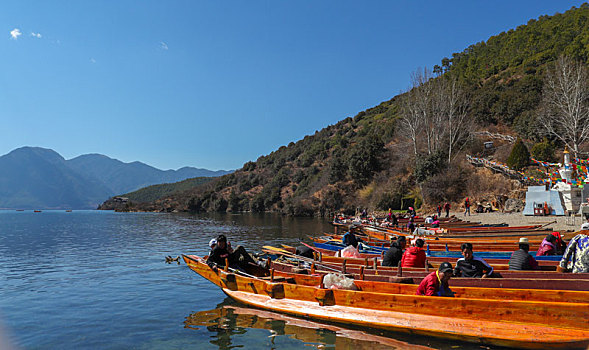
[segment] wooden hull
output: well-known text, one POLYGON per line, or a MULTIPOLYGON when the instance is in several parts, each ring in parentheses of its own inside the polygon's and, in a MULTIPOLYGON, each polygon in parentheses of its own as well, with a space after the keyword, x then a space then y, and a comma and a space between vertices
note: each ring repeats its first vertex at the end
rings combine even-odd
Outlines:
MULTIPOLYGON (((586 276, 577 276, 577 274, 559 274, 555 273, 551 274, 546 274, 539 272, 511 271, 501 272, 502 278, 452 278, 452 286, 494 289, 506 288, 523 290, 528 289, 546 290, 589 291, 589 280, 586 276)), ((344 270, 341 266, 329 264, 325 266, 317 265, 314 273, 323 274, 338 270, 350 275, 359 280, 387 282, 397 282, 415 284, 419 284, 428 273, 425 269, 411 268, 404 268, 400 274, 397 269, 387 270, 375 270, 356 265, 348 265, 344 270), (334 269, 325 268, 330 266, 334 269)), ((272 266, 278 271, 291 272, 301 271, 291 265, 274 262, 272 266)), ((500 293, 500 291, 495 290, 495 293, 500 293)))
MULTIPOLYGON (((494 289, 483 287, 465 287, 456 285, 456 279, 451 279, 451 287, 457 297, 481 299, 516 300, 558 302, 566 302, 585 303, 589 301, 589 291, 554 290, 505 288, 494 289)), ((354 283, 363 291, 368 291, 395 294, 415 295, 418 286, 417 283, 405 283, 409 280, 413 281, 413 278, 392 277, 390 281, 375 279, 368 279, 371 277, 384 277, 377 275, 364 275, 364 279, 359 279, 359 274, 356 272, 349 274, 356 278, 354 283)), ((287 278, 293 278, 297 284, 302 284, 312 286, 316 286, 320 285, 323 277, 328 271, 318 271, 314 274, 300 274, 301 270, 288 269, 283 266, 275 268, 275 276, 287 278)), ((477 281, 482 279, 467 279, 477 281)))
POLYGON ((586 348, 589 344, 589 303, 557 303, 526 301, 431 297, 358 291, 324 289, 290 283, 278 283, 210 269, 200 258, 193 256, 182 256, 191 269, 218 286, 230 297, 248 305, 272 311, 337 323, 384 329, 484 344, 534 349, 550 348, 586 348))

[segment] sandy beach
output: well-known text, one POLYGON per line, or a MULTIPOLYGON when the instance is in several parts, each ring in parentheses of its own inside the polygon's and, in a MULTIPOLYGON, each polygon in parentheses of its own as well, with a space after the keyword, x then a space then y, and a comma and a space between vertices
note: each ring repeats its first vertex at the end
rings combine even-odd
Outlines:
POLYGON ((464 216, 464 212, 451 212, 450 214, 455 216, 463 220, 475 222, 480 222, 484 224, 492 224, 505 223, 511 226, 531 225, 534 224, 546 225, 556 231, 565 232, 573 232, 578 231, 581 225, 584 221, 583 217, 549 216, 544 217, 538 216, 524 216, 521 212, 517 213, 503 213, 499 212, 487 213, 472 213, 471 216, 464 216))

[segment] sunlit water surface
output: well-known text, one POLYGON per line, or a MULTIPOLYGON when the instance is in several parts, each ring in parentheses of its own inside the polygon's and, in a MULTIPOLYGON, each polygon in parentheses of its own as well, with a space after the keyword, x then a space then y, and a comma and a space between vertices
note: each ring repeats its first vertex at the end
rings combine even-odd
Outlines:
POLYGON ((230 300, 215 286, 182 265, 164 263, 165 255, 178 256, 182 253, 204 255, 208 252, 208 241, 223 232, 234 245, 241 244, 254 253, 264 245, 295 244, 308 235, 333 231, 328 222, 318 219, 290 218, 273 215, 207 215, 132 213, 116 213, 108 211, 52 211, 34 212, 0 211, 0 348, 29 349, 285 349, 331 348, 336 349, 370 349, 407 347, 407 343, 450 349, 481 349, 476 345, 449 343, 428 338, 403 335, 372 330, 341 328, 246 307, 230 300))

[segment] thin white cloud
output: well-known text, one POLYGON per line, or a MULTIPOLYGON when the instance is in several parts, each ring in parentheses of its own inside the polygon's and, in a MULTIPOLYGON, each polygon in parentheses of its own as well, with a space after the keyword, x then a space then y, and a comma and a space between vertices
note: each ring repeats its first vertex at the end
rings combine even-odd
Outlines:
POLYGON ((97 61, 93 58, 90 58, 90 62, 93 64, 97 63, 95 62, 97 61))
POLYGON ((21 29, 16 28, 11 31, 10 32, 11 38, 15 40, 17 40, 19 36, 23 35, 22 34, 20 30, 21 29))
POLYGON ((164 50, 168 50, 168 46, 165 42, 161 41, 163 42, 160 42, 160 48, 164 50))
POLYGON ((33 37, 38 38, 42 38, 42 35, 39 33, 31 32, 30 36, 31 35, 33 37))

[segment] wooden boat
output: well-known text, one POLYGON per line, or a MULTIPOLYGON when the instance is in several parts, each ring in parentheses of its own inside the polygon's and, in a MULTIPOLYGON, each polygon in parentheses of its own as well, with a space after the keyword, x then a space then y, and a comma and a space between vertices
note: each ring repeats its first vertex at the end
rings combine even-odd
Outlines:
POLYGON ((40 210, 34 210, 35 213, 39 213, 43 211, 40 210))
MULTIPOLYGON (((516 288, 501 288, 495 289, 483 287, 465 287, 455 284, 456 280, 463 280, 454 278, 451 281, 451 287, 458 297, 486 299, 517 300, 561 302, 572 302, 585 303, 589 302, 589 291, 585 290, 580 291, 574 290, 550 290, 530 288, 526 289, 516 288)), ((415 295, 419 283, 408 283, 408 277, 397 277, 392 280, 370 279, 371 275, 363 275, 364 279, 356 278, 360 275, 351 271, 346 276, 354 276, 355 284, 363 291, 374 291, 386 293, 399 294, 415 295)), ((315 286, 320 285, 324 275, 331 272, 317 270, 311 275, 309 270, 293 268, 280 263, 272 264, 275 268, 274 277, 278 276, 288 278, 294 278, 299 283, 315 286)), ((366 269, 366 273, 371 272, 366 269)))
MULTIPOLYGON (((508 243, 496 243, 472 242, 475 249, 480 252, 512 252, 518 248, 517 244, 512 241, 508 243)), ((429 239, 426 239, 424 248, 428 248, 432 251, 451 251, 460 252, 462 243, 467 241, 453 240, 452 242, 429 239)), ((362 237, 360 237, 363 241, 362 243, 367 245, 369 248, 380 249, 388 249, 391 243, 380 240, 366 240, 362 237)), ((337 236, 324 236, 322 237, 308 237, 314 242, 318 243, 341 242, 341 238, 337 236)), ((530 244, 530 251, 532 252, 536 251, 541 243, 532 241, 530 244)))
POLYGON ((192 270, 221 288, 228 296, 245 304, 259 308, 287 314, 345 324, 405 332, 484 344, 532 349, 551 348, 586 348, 589 344, 589 304, 559 302, 430 297, 414 295, 392 294, 370 291, 336 290, 298 284, 294 278, 278 280, 271 275, 269 279, 220 269, 215 271, 208 266, 203 259, 193 255, 183 255, 183 259, 192 270))
MULTIPOLYGON (((504 230, 500 232, 487 232, 473 233, 463 232, 459 234, 439 233, 436 237, 443 238, 451 238, 466 239, 481 238, 485 239, 492 238, 510 238, 512 241, 514 237, 542 237, 552 232, 552 230, 539 230, 515 232, 507 230, 504 230)), ((373 237, 389 241, 392 236, 406 235, 412 235, 412 232, 408 232, 400 229, 375 229, 363 228, 361 232, 373 237)))
MULTIPOLYGON (((485 259, 489 259, 493 258, 500 259, 509 259, 514 251, 478 251, 477 249, 476 256, 485 259)), ((425 251, 428 256, 451 258, 457 258, 462 257, 462 253, 458 251, 453 252, 444 250, 431 250, 426 247, 425 251)), ((338 251, 344 248, 343 244, 341 242, 333 241, 329 241, 324 243, 314 242, 315 247, 328 250, 338 251)), ((365 246, 359 249, 359 253, 377 254, 377 255, 387 251, 388 249, 386 248, 370 246, 365 246)), ((538 260, 560 261, 563 257, 558 255, 544 256, 535 256, 535 252, 531 250, 530 254, 538 260)), ((317 241, 321 241, 318 238, 317 241)))
MULTIPOLYGON (((460 249, 461 244, 467 242, 471 243, 481 250, 486 250, 485 246, 494 247, 505 247, 508 249, 512 249, 517 246, 518 239, 501 237, 497 238, 475 237, 466 239, 456 238, 449 238, 442 236, 416 236, 410 235, 405 238, 415 239, 420 238, 433 247, 446 247, 460 249)), ((358 234, 356 238, 360 238, 365 242, 371 245, 389 247, 391 241, 372 237, 369 235, 363 236, 358 234)), ((342 240, 343 235, 326 233, 319 237, 311 236, 307 236, 310 238, 319 238, 329 240, 342 240)), ((534 245, 538 246, 543 240, 545 236, 543 237, 530 237, 529 240, 530 246, 534 245)))
MULTIPOLYGON (((525 290, 530 289, 584 291, 589 291, 589 273, 582 277, 576 274, 554 273, 547 275, 542 272, 532 271, 500 271, 501 278, 452 278, 452 286, 487 288, 495 288, 499 289, 506 288, 525 290)), ((429 271, 417 268, 404 268, 400 271, 396 268, 382 269, 373 269, 358 265, 349 265, 341 266, 318 262, 312 270, 314 274, 323 274, 336 271, 352 276, 357 280, 404 283, 417 285, 434 269, 429 271)), ((305 270, 290 264, 273 261, 271 266, 277 271, 301 273, 305 270)))
MULTIPOLYGON (((321 253, 321 257, 324 257, 332 262, 342 262, 344 258, 335 256, 336 251, 314 247, 316 252, 321 253)), ((263 247, 263 251, 269 254, 275 254, 280 253, 280 249, 284 250, 291 254, 297 253, 295 247, 284 245, 283 244, 281 249, 268 246, 263 247)), ((427 261, 431 264, 436 266, 445 261, 455 264, 459 257, 444 257, 428 256, 427 261)), ((555 271, 560 260, 537 260, 538 263, 542 270, 547 271, 555 271)), ((384 251, 379 254, 368 254, 360 253, 363 262, 366 259, 371 260, 370 266, 375 257, 377 259, 377 266, 380 266, 382 258, 384 255, 384 251)), ((508 265, 509 259, 492 258, 488 258, 484 260, 494 267, 502 265, 508 265)))

